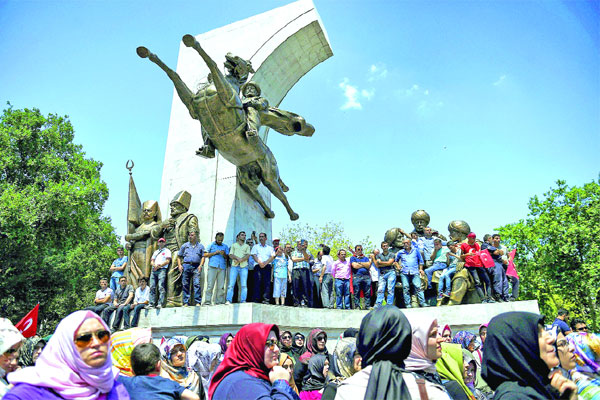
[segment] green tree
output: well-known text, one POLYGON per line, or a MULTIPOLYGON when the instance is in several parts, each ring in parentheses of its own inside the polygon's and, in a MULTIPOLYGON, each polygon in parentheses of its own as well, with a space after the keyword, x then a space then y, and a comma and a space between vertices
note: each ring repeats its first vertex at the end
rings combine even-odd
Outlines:
POLYGON ((527 219, 501 227, 499 231, 503 239, 517 249, 515 262, 521 279, 522 299, 538 299, 542 313, 554 317, 557 309, 563 307, 571 311, 571 316, 579 316, 587 319, 595 330, 599 329, 598 316, 598 297, 600 293, 600 179, 580 186, 568 187, 565 181, 556 181, 557 188, 552 188, 540 198, 535 196, 528 201, 529 213, 527 219))
POLYGON ((342 224, 338 222, 328 222, 321 226, 312 227, 306 224, 295 223, 284 227, 278 236, 281 240, 280 244, 291 243, 293 247, 299 239, 306 239, 309 244, 308 249, 315 257, 320 249, 320 244, 328 245, 331 249, 331 254, 334 260, 338 250, 352 248, 356 245, 361 244, 365 253, 369 253, 375 248, 368 236, 357 243, 353 243, 346 235, 342 224))
POLYGON ((15 110, 10 104, 0 119, 0 243, 0 267, 2 275, 0 282, 0 312, 15 323, 39 302, 40 306, 40 326, 43 332, 52 331, 59 320, 71 312, 91 304, 101 275, 106 274, 119 241, 108 218, 101 215, 104 204, 108 197, 108 188, 100 177, 101 163, 85 157, 82 147, 73 143, 74 131, 68 118, 52 114, 44 117, 38 109, 15 110))

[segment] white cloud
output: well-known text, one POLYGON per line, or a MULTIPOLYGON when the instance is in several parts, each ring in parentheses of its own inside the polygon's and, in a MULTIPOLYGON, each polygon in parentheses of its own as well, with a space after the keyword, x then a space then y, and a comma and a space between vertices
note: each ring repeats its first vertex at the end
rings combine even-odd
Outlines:
POLYGON ((506 75, 502 75, 492 84, 495 86, 499 86, 503 84, 506 78, 506 75))
POLYGON ((418 84, 413 84, 411 88, 405 90, 405 95, 408 97, 412 96, 416 94, 420 93, 421 90, 418 84))
POLYGON ((386 64, 372 64, 369 69, 368 74, 368 78, 366 79, 370 82, 374 82, 373 81, 385 79, 387 77, 388 71, 385 65, 386 64))
POLYGON ((345 77, 339 84, 339 86, 342 90, 346 101, 340 108, 342 110, 346 110, 350 109, 361 110, 362 106, 361 101, 364 100, 370 101, 374 96, 376 94, 374 89, 366 90, 368 89, 360 89, 356 86, 354 86, 349 83, 349 79, 345 77))

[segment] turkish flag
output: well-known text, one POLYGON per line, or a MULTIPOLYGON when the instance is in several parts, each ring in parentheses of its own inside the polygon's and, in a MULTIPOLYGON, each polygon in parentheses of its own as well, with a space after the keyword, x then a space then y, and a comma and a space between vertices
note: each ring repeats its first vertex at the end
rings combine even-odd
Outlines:
POLYGON ((39 304, 37 304, 22 320, 18 322, 15 326, 22 334, 25 338, 29 338, 35 336, 37 331, 37 322, 38 318, 39 304))

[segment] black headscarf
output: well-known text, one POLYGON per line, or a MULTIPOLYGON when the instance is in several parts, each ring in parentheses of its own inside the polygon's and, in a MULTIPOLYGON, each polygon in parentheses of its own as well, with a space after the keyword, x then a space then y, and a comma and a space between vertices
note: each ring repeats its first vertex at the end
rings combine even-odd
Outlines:
POLYGON ((289 334, 292 338, 292 346, 288 347, 284 346, 281 340, 280 341, 280 345, 279 345, 281 353, 290 353, 292 349, 294 346, 294 342, 293 337, 294 337, 290 331, 285 331, 280 334, 280 337, 284 336, 285 334, 289 334))
POLYGON ((526 312, 508 312, 496 316, 490 321, 485 345, 483 349, 482 376, 491 388, 496 391, 495 397, 501 398, 502 394, 508 392, 521 393, 531 398, 550 399, 555 398, 556 393, 552 390, 548 376, 550 371, 545 362, 540 358, 539 349, 539 324, 543 325, 544 316, 526 312))
POLYGON ((310 391, 319 390, 323 389, 326 384, 327 378, 323 375, 323 371, 327 357, 322 354, 316 354, 311 357, 308 363, 308 370, 303 383, 302 387, 302 391, 310 391))
POLYGON ((343 333, 342 337, 344 338, 351 337, 356 338, 358 335, 358 329, 354 328, 347 328, 343 333))
POLYGON ((362 320, 357 341, 357 350, 362 357, 362 367, 372 365, 372 369, 366 390, 365 399, 411 399, 410 393, 403 379, 404 361, 408 356, 411 350, 412 340, 412 330, 409 322, 400 309, 392 305, 386 305, 370 312, 362 320))
POLYGON ((291 357, 296 359, 294 360, 297 362, 300 356, 306 352, 306 339, 304 335, 299 332, 297 332, 293 335, 292 340, 292 347, 289 353, 291 357), (304 345, 300 347, 296 345, 296 342, 295 337, 297 336, 302 336, 304 339, 304 345))

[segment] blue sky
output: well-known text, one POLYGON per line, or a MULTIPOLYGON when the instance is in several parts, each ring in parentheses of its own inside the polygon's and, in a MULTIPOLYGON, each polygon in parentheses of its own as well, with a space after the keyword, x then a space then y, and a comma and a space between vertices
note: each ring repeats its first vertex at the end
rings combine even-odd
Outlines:
MULTIPOLYGON (((313 138, 270 135, 268 144, 275 153, 282 178, 291 188, 288 197, 303 223, 318 225, 338 220, 355 241, 368 235, 377 243, 390 226, 411 229, 410 212, 423 208, 431 214, 431 226, 445 233, 448 221, 465 218, 478 236, 526 216, 528 198, 547 191, 558 178, 577 186, 597 178, 600 170, 600 5, 599 1, 314 1, 330 39, 334 56, 309 72, 287 95, 280 107, 301 114, 317 128, 313 138)), ((38 107, 44 113, 69 114, 76 131, 75 142, 82 144, 88 156, 103 162, 102 177, 111 189, 105 210, 120 235, 124 235, 128 177, 124 164, 130 158, 135 160, 134 177, 142 199, 158 199, 173 91, 170 81, 156 67, 136 57, 135 47, 146 44, 170 66, 176 67, 180 39, 185 33, 199 34, 288 3, 279 1, 232 1, 228 2, 182 1, 0 1, 0 103, 11 102, 15 108, 38 107)), ((274 199, 274 235, 290 222, 282 206, 274 199)))

